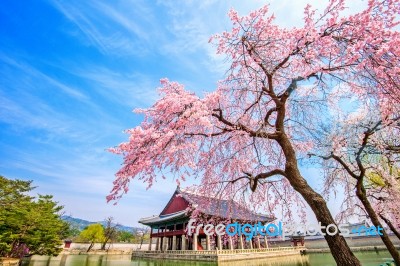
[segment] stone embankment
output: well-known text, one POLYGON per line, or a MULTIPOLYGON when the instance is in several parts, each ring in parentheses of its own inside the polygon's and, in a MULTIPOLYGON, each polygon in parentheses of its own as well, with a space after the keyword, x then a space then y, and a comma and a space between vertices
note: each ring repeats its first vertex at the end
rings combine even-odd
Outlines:
MULTIPOLYGON (((386 246, 385 246, 380 237, 376 236, 364 236, 360 237, 352 237, 346 238, 346 241, 350 247, 354 251, 376 251, 387 250, 386 246)), ((330 252, 329 248, 324 238, 318 239, 305 239, 305 246, 307 249, 307 253, 319 253, 330 252)), ((270 247, 280 247, 291 246, 292 243, 288 240, 286 241, 272 241, 269 243, 270 247)), ((391 234, 390 238, 396 247, 400 250, 400 240, 395 236, 391 234)))
POLYGON ((280 248, 272 248, 250 249, 239 249, 231 250, 227 249, 221 250, 205 250, 201 251, 187 250, 168 250, 163 252, 161 251, 136 251, 133 253, 133 257, 139 258, 177 260, 204 261, 216 261, 220 262, 237 261, 256 259, 275 258, 280 257, 296 256, 300 255, 302 248, 286 247, 282 247, 280 248))
MULTIPOLYGON (((141 244, 119 243, 115 243, 107 245, 105 250, 100 250, 101 244, 95 244, 90 252, 86 252, 90 244, 82 243, 71 243, 70 248, 64 248, 61 254, 66 255, 74 255, 91 254, 104 255, 109 254, 116 255, 131 255, 134 251, 139 250, 148 250, 150 244, 145 244, 139 245, 141 244)), ((153 244, 151 249, 155 249, 155 244, 153 244)))
POLYGON ((11 258, 4 258, 0 257, 0 266, 18 266, 19 264, 20 259, 19 261, 19 259, 11 258))

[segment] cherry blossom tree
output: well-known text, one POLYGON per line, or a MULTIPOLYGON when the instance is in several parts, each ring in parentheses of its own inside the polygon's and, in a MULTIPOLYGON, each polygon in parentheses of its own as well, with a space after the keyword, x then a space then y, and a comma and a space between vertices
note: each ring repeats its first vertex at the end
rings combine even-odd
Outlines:
MULTIPOLYGON (((382 159, 383 161, 384 167, 379 167, 379 169, 375 169, 374 165, 368 164, 363 160, 364 167, 368 169, 366 172, 364 179, 364 185, 368 199, 377 216, 385 223, 396 236, 400 239, 400 219, 400 212, 398 206, 400 190, 399 182, 400 180, 399 175, 384 168, 389 167, 394 167, 388 165, 386 159, 382 159), (382 176, 388 176, 388 174, 392 176, 390 178, 385 180, 382 176)), ((342 186, 346 191, 345 195, 346 195, 341 207, 341 211, 338 215, 338 221, 345 221, 352 217, 356 217, 360 219, 369 219, 369 215, 357 197, 355 192, 356 184, 355 180, 351 178, 345 178, 341 180, 342 186)), ((341 171, 345 171, 340 165, 336 164, 335 165, 329 164, 330 169, 325 172, 328 177, 328 180, 332 181, 331 175, 336 174, 341 171), (335 169, 337 167, 340 169, 335 169)), ((328 190, 332 191, 332 183, 327 182, 326 193, 329 193, 328 190)), ((350 162, 349 166, 355 167, 350 162)), ((349 173, 345 172, 340 175, 347 174, 349 173)), ((341 185, 337 185, 337 187, 341 187, 341 185)), ((358 168, 352 168, 355 170, 358 168)))
MULTIPOLYGON (((397 155, 393 156, 392 151, 387 149, 386 143, 399 135, 400 118, 399 114, 383 120, 374 105, 370 103, 369 106, 363 106, 364 113, 358 111, 356 118, 353 114, 341 116, 342 121, 335 121, 332 126, 326 133, 324 145, 320 145, 317 154, 310 153, 311 156, 316 156, 324 160, 323 165, 326 174, 325 189, 328 194, 332 187, 341 186, 345 188, 345 211, 340 215, 347 217, 356 213, 365 213, 367 218, 371 220, 374 226, 383 228, 380 218, 397 234, 397 219, 399 213, 397 205, 400 199, 399 175, 395 167, 398 162, 397 155)), ((386 232, 379 236, 397 263, 400 262, 399 254, 386 232)))
MULTIPOLYGON (((299 170, 298 160, 317 145, 309 135, 317 134, 318 125, 323 124, 324 113, 328 110, 323 103, 344 91, 356 95, 359 101, 366 102, 372 98, 378 103, 380 115, 384 118, 398 112, 399 74, 400 39, 397 30, 397 15, 400 11, 399 1, 380 1, 370 0, 366 9, 350 16, 340 16, 345 7, 345 0, 331 0, 325 10, 319 14, 308 5, 304 11, 304 26, 296 28, 282 28, 274 23, 274 15, 269 15, 268 5, 241 18, 233 9, 229 13, 233 26, 231 31, 213 36, 210 41, 217 45, 217 53, 225 55, 231 63, 226 79, 218 83, 216 90, 200 97, 186 90, 182 84, 161 79, 160 98, 151 108, 136 111, 145 117, 140 126, 127 130, 130 140, 110 150, 124 157, 123 167, 118 171, 108 200, 116 200, 128 191, 129 182, 135 178, 151 185, 158 178, 173 174, 178 182, 189 177, 198 177, 200 181, 198 192, 257 204, 264 203, 273 210, 278 205, 287 204, 289 210, 291 204, 302 204, 301 197, 309 205, 323 226, 336 223, 323 197, 312 188, 299 170)), ((361 265, 349 248, 343 237, 337 234, 332 236, 327 234, 325 238, 338 265, 361 265)))
MULTIPOLYGON (((365 165, 366 169, 366 182, 365 186, 367 190, 368 197, 376 213, 383 222, 387 224, 391 231, 400 239, 400 211, 397 204, 400 202, 400 157, 396 149, 392 148, 396 146, 393 142, 399 134, 400 127, 400 123, 394 123, 395 126, 391 128, 395 133, 393 134, 385 134, 386 139, 389 135, 390 139, 386 141, 380 138, 381 142, 379 144, 369 141, 368 146, 375 146, 366 156, 368 159, 373 158, 373 164, 365 165), (381 147, 381 151, 377 150, 381 147)), ((370 160, 363 160, 363 164, 367 164, 370 160)))
POLYGON ((382 163, 384 165, 378 171, 374 170, 367 174, 369 189, 368 190, 373 208, 378 215, 388 226, 393 233, 400 239, 400 211, 397 204, 400 202, 400 172, 397 167, 384 159, 382 163), (387 176, 389 173, 390 178, 382 178, 383 176, 387 176))

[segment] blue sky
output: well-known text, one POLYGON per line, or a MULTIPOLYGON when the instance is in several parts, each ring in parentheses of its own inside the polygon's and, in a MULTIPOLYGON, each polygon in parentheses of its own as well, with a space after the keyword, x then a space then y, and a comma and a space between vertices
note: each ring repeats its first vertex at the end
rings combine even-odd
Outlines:
MULTIPOLYGON (((214 47, 207 42, 211 35, 230 28, 227 12, 232 6, 242 14, 264 5, 267 1, 219 1, 215 0, 195 1, 147 1, 143 0, 87 1, 30 0, 24 1, 5 0, 0 3, 0 174, 7 177, 34 180, 38 193, 51 194, 65 207, 66 214, 90 220, 101 220, 108 216, 114 216, 118 222, 128 225, 137 225, 137 220, 141 217, 159 213, 175 189, 175 182, 167 180, 157 184, 147 192, 144 185, 136 182, 132 183, 131 190, 117 205, 106 204, 105 197, 111 188, 114 175, 121 163, 121 158, 107 152, 106 149, 126 140, 127 136, 122 131, 140 124, 141 116, 131 113, 134 108, 149 107, 157 98, 156 89, 159 79, 165 77, 178 81, 200 94, 214 89, 216 81, 223 78, 226 65, 221 57, 215 56, 214 47)), ((299 25, 303 14, 302 7, 308 2, 321 8, 326 1, 298 1, 280 0, 269 1, 279 23, 284 26, 299 25)))

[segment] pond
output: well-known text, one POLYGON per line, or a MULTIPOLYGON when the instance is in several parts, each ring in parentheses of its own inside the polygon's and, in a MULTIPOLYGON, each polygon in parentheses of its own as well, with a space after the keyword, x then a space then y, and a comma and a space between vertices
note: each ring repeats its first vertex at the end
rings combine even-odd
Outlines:
MULTIPOLYGON (((258 260, 251 260, 219 263, 211 262, 177 261, 164 260, 132 259, 130 255, 64 255, 57 257, 34 256, 30 259, 24 259, 21 266, 218 266, 284 266, 335 266, 336 264, 329 253, 320 253, 318 254, 312 254, 301 256, 291 256, 258 260)), ((361 260, 363 266, 377 266, 387 261, 391 258, 388 252, 355 252, 356 256, 361 260)))

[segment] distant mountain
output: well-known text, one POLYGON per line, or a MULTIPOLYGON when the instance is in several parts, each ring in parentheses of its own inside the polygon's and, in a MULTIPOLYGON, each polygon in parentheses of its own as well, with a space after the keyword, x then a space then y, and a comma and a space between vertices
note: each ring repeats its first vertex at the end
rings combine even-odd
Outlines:
MULTIPOLYGON (((77 229, 82 230, 91 224, 96 224, 98 223, 103 225, 103 226, 107 225, 105 221, 95 222, 88 221, 83 219, 77 218, 71 216, 65 215, 63 215, 62 217, 61 215, 61 219, 68 222, 74 227, 79 228, 77 229)), ((136 231, 141 229, 136 227, 131 227, 122 225, 118 225, 117 228, 122 231, 136 232, 136 231)))
POLYGON ((85 228, 89 225, 92 224, 94 224, 94 222, 90 222, 86 220, 81 219, 70 216, 63 215, 62 217, 61 215, 61 219, 68 222, 69 223, 74 227, 78 228, 79 230, 83 230, 85 228))

